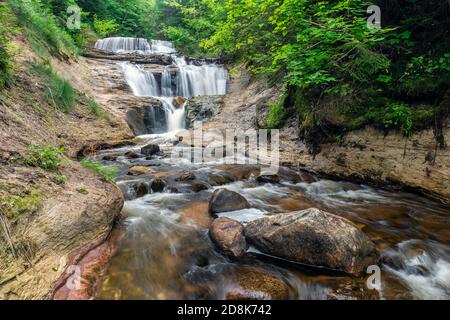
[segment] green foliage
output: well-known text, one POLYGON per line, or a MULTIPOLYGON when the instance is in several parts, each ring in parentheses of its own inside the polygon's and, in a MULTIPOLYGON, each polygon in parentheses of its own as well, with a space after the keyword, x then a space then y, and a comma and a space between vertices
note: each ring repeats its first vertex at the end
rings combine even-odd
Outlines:
POLYGON ((108 120, 109 120, 109 116, 101 107, 96 101, 88 97, 86 102, 89 109, 94 115, 98 117, 102 117, 108 120))
POLYGON ((118 169, 117 167, 109 166, 105 166, 103 165, 99 162, 93 160, 85 159, 80 162, 83 167, 94 171, 98 174, 103 177, 108 181, 113 181, 116 177, 118 173, 118 169))
POLYGON ((77 3, 87 15, 85 20, 88 25, 92 25, 95 29, 95 21, 97 20, 97 31, 103 32, 116 33, 122 36, 139 37, 151 38, 154 35, 151 27, 154 22, 155 13, 154 12, 154 0, 77 0, 77 3), (100 21, 100 26, 98 23, 100 21))
POLYGON ((215 32, 219 23, 225 20, 226 16, 225 0, 171 0, 167 1, 156 1, 155 19, 156 23, 153 27, 155 33, 158 37, 173 41, 176 46, 182 53, 199 56, 214 55, 213 50, 207 51, 202 48, 202 44, 207 41, 215 32))
POLYGON ((24 191, 19 194, 15 195, 9 194, 0 195, 0 206, 2 209, 2 213, 4 213, 8 219, 15 220, 24 214, 29 214, 34 212, 38 210, 40 206, 42 198, 40 192, 36 189, 32 189, 28 191, 24 191))
POLYGON ((76 101, 77 95, 75 91, 71 85, 67 80, 61 78, 52 68, 49 64, 38 63, 34 63, 30 65, 30 71, 34 74, 42 78, 43 82, 46 87, 46 96, 50 105, 54 105, 54 107, 64 112, 69 112, 74 108, 76 101))
POLYGON ((64 57, 69 57, 77 54, 78 50, 74 43, 73 39, 65 29, 61 27, 60 21, 48 10, 49 1, 33 0, 14 0, 7 3, 17 18, 19 24, 23 27, 28 40, 35 51, 40 55, 45 57, 49 55, 64 57))
POLYGON ((281 127, 285 118, 285 112, 283 108, 283 105, 279 103, 274 103, 269 106, 269 108, 270 108, 265 120, 265 126, 269 129, 277 129, 281 127))
POLYGON ((11 27, 9 26, 10 14, 8 8, 2 3, 0 3, 0 91, 6 86, 11 83, 12 78, 11 74, 12 64, 11 60, 12 60, 10 49, 8 45, 9 41, 8 37, 11 35, 7 34, 11 31, 11 27))
POLYGON ((28 166, 39 167, 45 170, 49 170, 54 171, 58 170, 60 166, 64 160, 63 154, 65 150, 61 147, 46 146, 36 145, 30 145, 27 150, 27 155, 22 158, 22 162, 28 166))
POLYGON ((94 13, 94 17, 93 26, 95 31, 98 35, 102 37, 106 37, 114 33, 115 32, 119 29, 119 25, 116 21, 115 19, 108 20, 104 20, 97 18, 99 17, 95 14, 94 13))
POLYGON ((378 109, 371 111, 367 114, 367 119, 371 120, 374 124, 384 128, 388 130, 391 129, 396 129, 403 133, 406 137, 410 135, 413 127, 413 120, 412 111, 410 106, 404 103, 392 102, 387 107, 382 109, 378 109))
POLYGON ((63 184, 67 182, 68 178, 66 175, 62 174, 58 174, 56 175, 51 179, 57 184, 63 184))

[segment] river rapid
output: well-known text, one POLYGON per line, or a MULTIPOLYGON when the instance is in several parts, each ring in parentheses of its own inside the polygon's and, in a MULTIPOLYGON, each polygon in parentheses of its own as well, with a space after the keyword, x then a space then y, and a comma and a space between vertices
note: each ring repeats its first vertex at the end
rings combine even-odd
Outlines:
POLYGON ((120 62, 124 77, 135 95, 145 97, 151 96, 161 100, 165 111, 165 125, 160 132, 140 136, 138 145, 98 152, 95 159, 120 168, 120 173, 116 181, 126 197, 124 209, 124 235, 115 254, 111 260, 96 297, 98 299, 226 299, 230 293, 240 289, 242 285, 239 280, 240 275, 257 271, 269 274, 283 282, 288 289, 288 299, 450 299, 450 212, 448 207, 416 194, 378 189, 362 184, 322 179, 302 171, 281 167, 279 171, 280 182, 260 183, 256 180, 261 166, 249 164, 225 164, 223 158, 197 163, 189 160, 171 157, 172 149, 180 142, 176 133, 185 128, 185 105, 173 104, 176 97, 226 94, 227 72, 221 65, 207 63, 188 63, 184 57, 178 57, 172 43, 126 38, 111 38, 98 41, 96 48, 118 53, 133 52, 144 54, 167 54, 172 56, 174 63, 166 68, 157 76, 147 68, 127 62, 120 62), (367 277, 357 278, 317 268, 296 265, 262 255, 252 247, 246 257, 239 261, 229 258, 216 249, 208 234, 208 230, 213 218, 208 213, 208 201, 216 188, 226 188, 239 193, 247 199, 252 208, 219 214, 245 223, 269 215, 315 207, 349 219, 374 242, 382 257, 381 274, 381 287, 371 290, 367 286, 367 277), (161 153, 150 157, 140 153, 141 147, 150 144, 160 145, 161 153), (150 184, 157 178, 164 180, 164 190, 153 192, 150 184), (146 174, 130 175, 130 168, 136 166, 151 168, 146 174), (189 171, 196 179, 178 179, 189 171))

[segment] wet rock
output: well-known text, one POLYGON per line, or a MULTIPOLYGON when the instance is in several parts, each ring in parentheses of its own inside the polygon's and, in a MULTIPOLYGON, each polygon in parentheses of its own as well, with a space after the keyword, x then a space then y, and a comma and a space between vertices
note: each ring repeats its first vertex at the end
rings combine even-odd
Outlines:
POLYGON ((114 155, 105 155, 103 158, 103 160, 108 161, 116 161, 118 157, 114 155))
POLYGON ((138 182, 134 187, 135 192, 137 197, 142 197, 148 193, 148 188, 147 184, 143 182, 138 182))
POLYGON ((239 222, 226 217, 221 217, 214 220, 209 230, 209 234, 212 240, 216 245, 219 249, 225 253, 235 257, 240 257, 244 255, 247 249, 247 243, 245 239, 244 233, 244 229, 243 225, 239 222))
POLYGON ((188 124, 192 124, 195 121, 202 121, 206 120, 210 118, 218 112, 223 104, 223 100, 221 96, 197 96, 199 97, 194 97, 188 100, 185 107, 186 109, 186 119, 188 124))
POLYGON ((207 185, 203 183, 193 183, 191 186, 192 190, 195 192, 199 192, 205 190, 209 189, 208 188, 208 185, 207 185))
POLYGON ((161 153, 160 152, 160 149, 158 145, 154 144, 150 144, 141 148, 141 153, 146 156, 150 156, 161 153))
POLYGON ((238 287, 233 289, 229 292, 226 295, 227 300, 284 300, 288 298, 289 294, 286 284, 282 280, 266 271, 262 269, 253 267, 245 267, 238 271, 237 277, 238 287))
POLYGON ((301 174, 297 171, 286 167, 280 166, 278 170, 278 175, 280 178, 281 179, 287 180, 290 182, 294 183, 298 183, 303 181, 301 174))
POLYGON ((168 190, 170 193, 179 193, 179 190, 175 187, 169 187, 168 190))
POLYGON ((122 140, 107 142, 95 143, 91 143, 84 145, 81 149, 80 148, 76 154, 76 156, 77 160, 81 161, 81 160, 86 158, 86 157, 95 155, 98 151, 117 148, 131 145, 135 145, 135 144, 132 140, 128 140, 124 139, 126 140, 122 140))
POLYGON ((342 279, 335 285, 331 286, 333 287, 331 291, 327 293, 326 298, 328 300, 379 300, 380 296, 379 292, 375 289, 367 289, 366 279, 362 278, 350 278, 348 279, 342 279))
POLYGON ((208 183, 212 186, 218 186, 227 184, 235 181, 235 180, 231 175, 225 174, 215 174, 210 177, 209 176, 208 183))
POLYGON ((175 179, 175 181, 182 181, 195 180, 196 178, 195 174, 191 172, 186 172, 184 173, 175 179))
POLYGON ((161 54, 143 54, 132 52, 134 53, 115 53, 99 49, 90 49, 89 51, 84 53, 85 57, 97 59, 106 59, 116 61, 128 61, 132 62, 136 64, 149 64, 166 65, 170 65, 173 63, 173 59, 171 55, 161 54))
POLYGON ((251 176, 259 176, 261 172, 260 166, 258 165, 250 165, 228 164, 224 164, 226 165, 221 165, 217 167, 219 169, 234 177, 235 180, 243 180, 248 178, 251 176))
POLYGON ((162 192, 164 189, 166 185, 166 182, 163 180, 159 178, 155 178, 151 183, 151 190, 154 192, 162 192))
POLYGON ((127 151, 124 155, 128 158, 133 159, 139 158, 139 156, 136 152, 129 150, 131 151, 127 151))
POLYGON ((246 225, 245 232, 247 241, 264 253, 268 254, 295 262, 342 271, 357 276, 365 274, 367 267, 378 263, 379 257, 372 241, 350 221, 346 219, 314 208, 304 210, 279 214, 252 221, 246 225))
POLYGON ((152 174, 156 172, 152 169, 148 167, 142 166, 134 166, 128 169, 128 175, 135 175, 152 174))
POLYGON ((179 107, 183 105, 186 101, 187 100, 183 97, 176 97, 173 102, 176 107, 179 107))
POLYGON ((216 213, 234 211, 239 210, 247 208, 250 208, 250 205, 246 199, 241 195, 236 192, 222 188, 214 191, 214 192, 210 199, 209 204, 209 214, 215 215, 216 213))
POLYGON ((279 183, 280 181, 280 177, 277 175, 261 175, 256 178, 256 180, 260 183, 273 183, 271 184, 279 183))

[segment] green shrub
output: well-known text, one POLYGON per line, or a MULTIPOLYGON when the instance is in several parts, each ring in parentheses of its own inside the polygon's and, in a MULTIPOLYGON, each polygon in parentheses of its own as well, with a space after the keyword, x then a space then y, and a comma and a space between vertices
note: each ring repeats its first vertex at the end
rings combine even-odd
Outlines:
POLYGON ((16 0, 7 2, 17 18, 19 24, 24 28, 25 34, 35 52, 39 55, 44 57, 50 55, 65 57, 76 55, 78 51, 71 36, 63 29, 54 15, 47 8, 43 1, 37 0, 16 0))
POLYGON ((113 181, 116 177, 118 173, 118 169, 117 167, 109 166, 105 166, 103 165, 99 162, 93 160, 85 159, 80 162, 83 167, 94 171, 98 174, 103 177, 108 181, 113 181))
POLYGON ((52 170, 54 171, 58 169, 62 163, 64 159, 63 154, 65 150, 61 147, 46 146, 34 145, 30 145, 27 150, 27 155, 22 158, 22 162, 27 165, 35 167, 39 167, 46 170, 52 170))
POLYGON ((266 114, 265 125, 268 129, 275 129, 279 128, 283 125, 284 117, 285 119, 285 114, 282 103, 271 103, 269 107, 270 109, 267 115, 266 114))
POLYGON ((387 130, 392 130, 390 129, 398 130, 404 134, 405 136, 409 136, 411 134, 413 127, 413 114, 409 105, 399 102, 390 102, 386 108, 371 110, 366 116, 368 120, 373 122, 377 126, 381 127, 387 130))
POLYGON ((57 184, 63 184, 67 182, 68 178, 66 175, 62 174, 58 174, 56 175, 52 178, 53 182, 55 182, 57 184))
POLYGON ((0 204, 2 211, 8 219, 15 220, 20 216, 26 213, 32 213, 39 209, 42 197, 39 191, 35 189, 31 189, 33 190, 26 192, 24 191, 17 195, 0 195, 0 204))
POLYGON ((10 51, 8 47, 9 41, 7 32, 11 30, 8 25, 9 15, 9 10, 4 4, 0 3, 0 91, 12 81, 11 75, 12 59, 10 51))
POLYGON ((101 107, 96 101, 88 97, 86 102, 89 110, 95 115, 95 116, 104 118, 108 120, 109 120, 109 116, 101 107))
POLYGON ((42 78, 43 82, 46 86, 46 96, 49 104, 53 105, 58 109, 64 112, 69 112, 74 108, 76 101, 77 96, 75 91, 71 85, 67 80, 63 79, 54 71, 50 65, 46 64, 39 63, 31 64, 30 69, 32 73, 42 78))
POLYGON ((106 37, 112 34, 118 30, 119 26, 115 19, 107 20, 105 20, 99 19, 97 15, 95 13, 94 17, 94 21, 93 24, 95 32, 100 36, 102 37, 106 37))

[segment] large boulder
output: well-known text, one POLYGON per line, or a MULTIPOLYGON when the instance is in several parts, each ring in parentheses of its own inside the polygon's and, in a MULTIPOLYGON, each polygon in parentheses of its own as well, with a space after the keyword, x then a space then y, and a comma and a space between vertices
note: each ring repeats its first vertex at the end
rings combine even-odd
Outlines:
POLYGON ((216 215, 217 213, 224 212, 234 211, 243 209, 250 208, 250 205, 246 199, 242 196, 236 192, 222 188, 214 191, 213 195, 211 197, 209 202, 209 206, 208 210, 211 215, 216 215))
POLYGON ((216 245, 219 249, 225 253, 238 258, 244 255, 247 249, 247 243, 245 239, 244 233, 244 229, 243 225, 239 222, 235 220, 225 217, 221 217, 214 220, 209 230, 209 234, 212 240, 216 245))
POLYGON ((274 215, 253 221, 247 224, 245 230, 246 240, 262 252, 273 256, 299 263, 342 271, 357 276, 365 274, 367 267, 378 263, 379 257, 372 241, 349 220, 314 208, 304 210, 274 215))
POLYGON ((149 144, 141 148, 141 154, 145 155, 146 156, 150 156, 161 153, 160 152, 160 149, 158 145, 154 144, 149 144))

